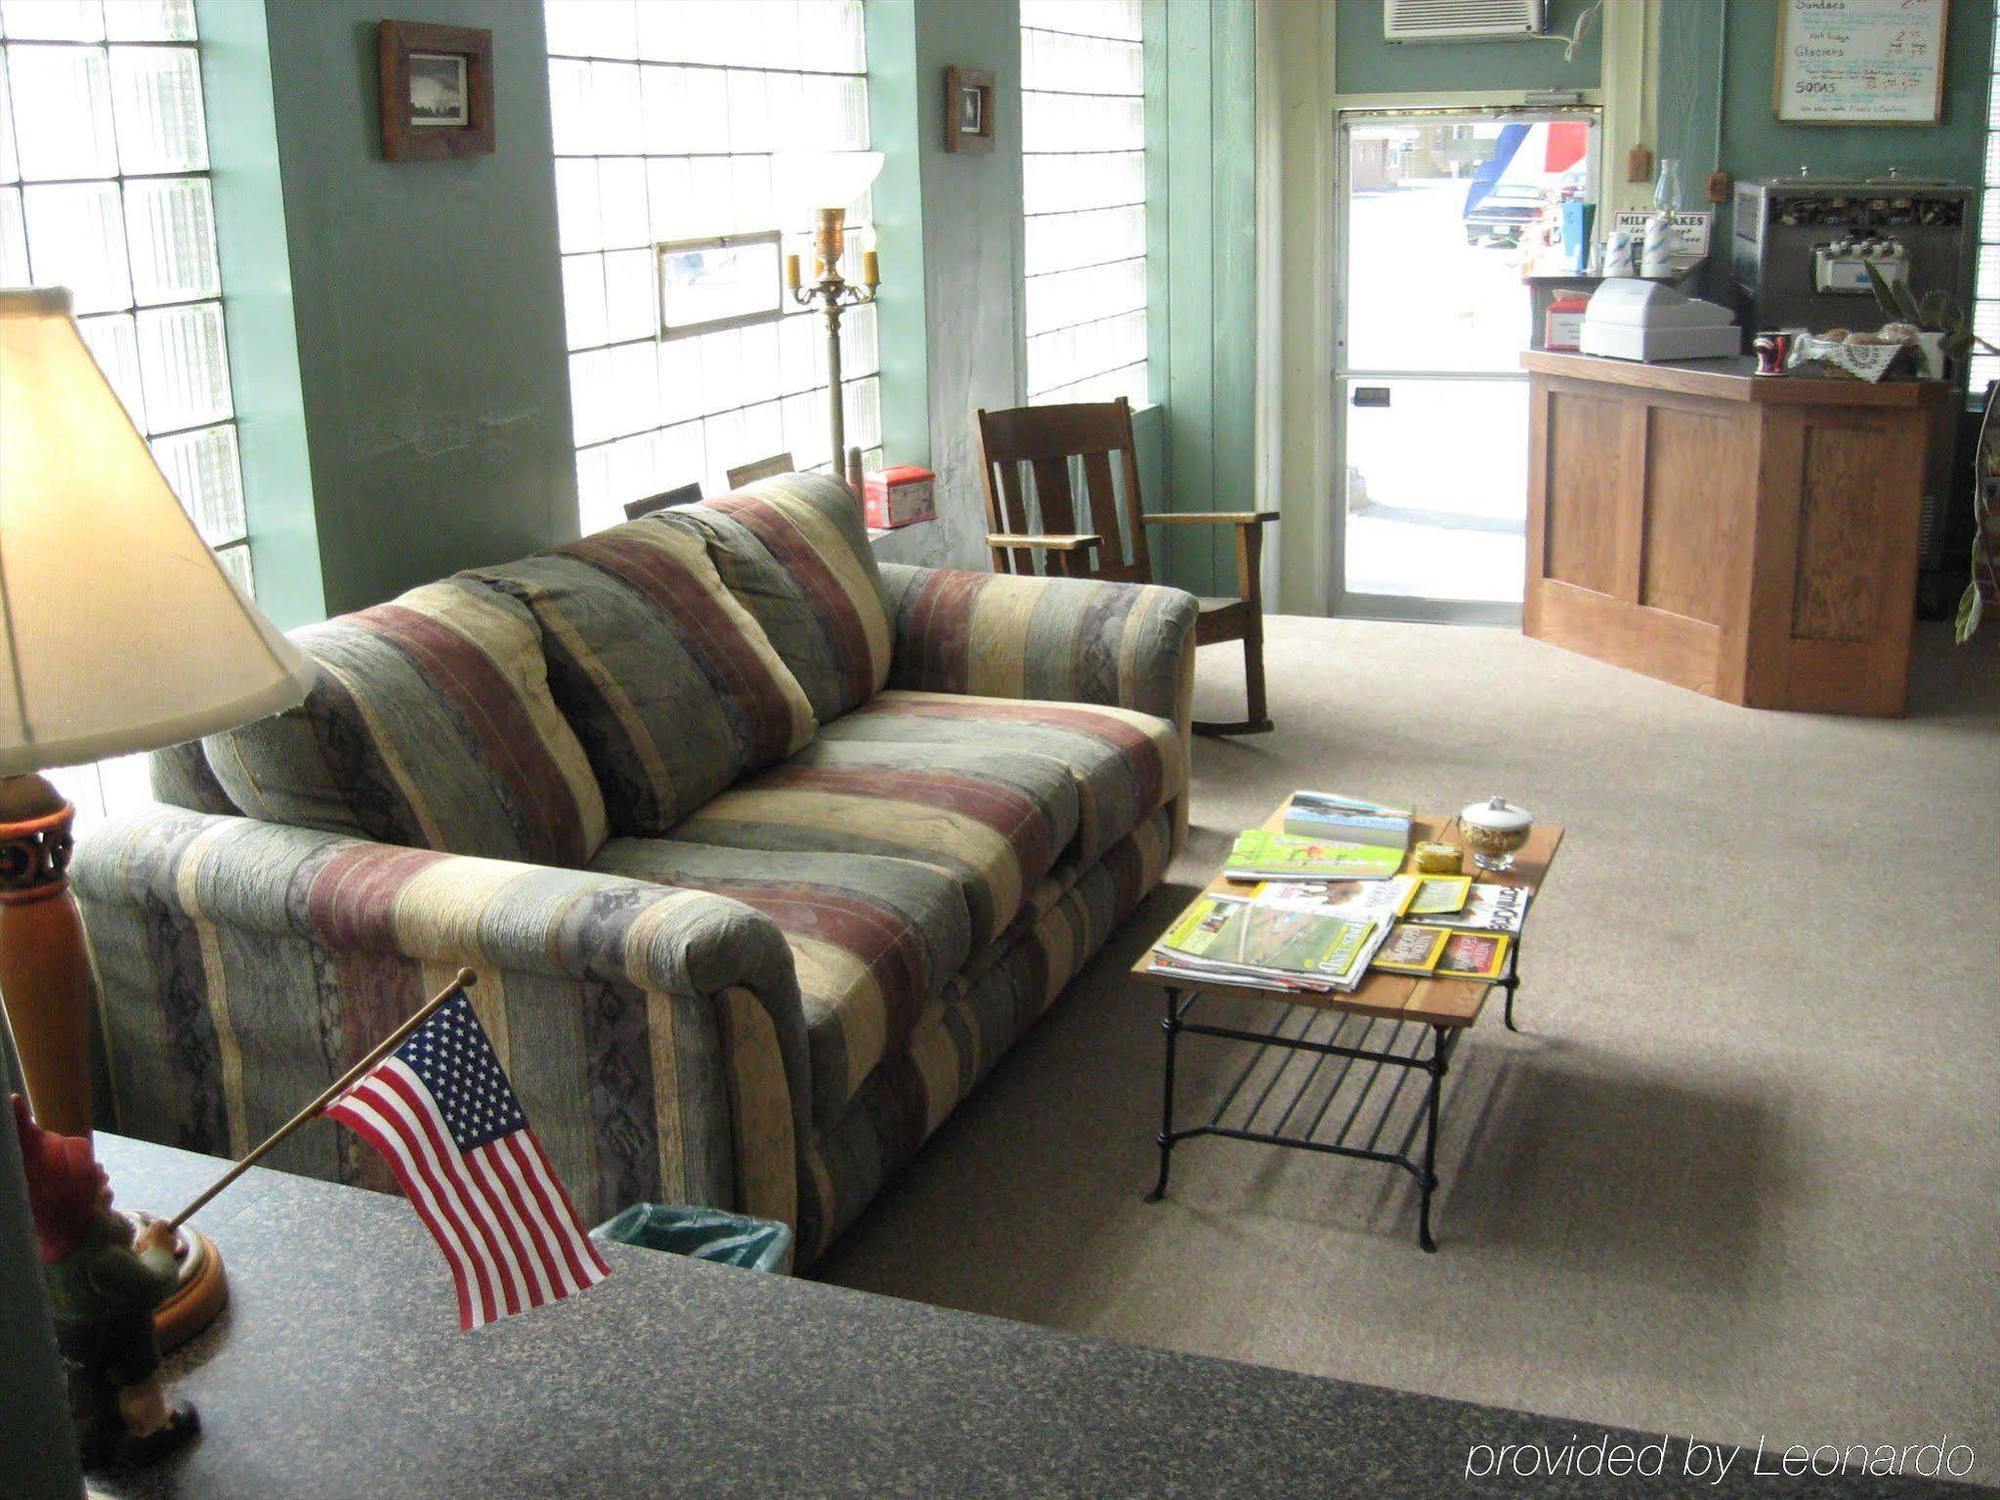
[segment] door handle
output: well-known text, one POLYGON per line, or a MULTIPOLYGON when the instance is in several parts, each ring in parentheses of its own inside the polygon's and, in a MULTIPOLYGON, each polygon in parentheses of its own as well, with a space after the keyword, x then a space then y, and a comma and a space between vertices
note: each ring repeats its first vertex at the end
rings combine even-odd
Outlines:
POLYGON ((1389 407, 1391 403, 1390 388, 1385 386, 1355 386, 1352 391, 1351 401, 1355 407, 1389 407))

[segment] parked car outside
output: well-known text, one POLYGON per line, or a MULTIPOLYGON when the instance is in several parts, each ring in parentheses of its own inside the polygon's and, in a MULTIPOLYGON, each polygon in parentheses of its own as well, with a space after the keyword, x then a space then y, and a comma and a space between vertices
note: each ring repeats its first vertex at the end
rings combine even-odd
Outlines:
POLYGON ((1547 202, 1543 191, 1529 184, 1500 182, 1464 210, 1462 218, 1468 246, 1486 243, 1504 246, 1517 245, 1526 227, 1536 219, 1547 202))

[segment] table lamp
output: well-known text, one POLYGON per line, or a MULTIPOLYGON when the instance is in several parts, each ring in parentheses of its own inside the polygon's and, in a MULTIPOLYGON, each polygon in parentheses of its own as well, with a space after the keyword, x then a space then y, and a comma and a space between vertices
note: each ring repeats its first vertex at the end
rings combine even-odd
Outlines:
MULTIPOLYGON (((848 283, 838 265, 844 249, 846 210, 867 191, 884 164, 883 153, 867 151, 782 154, 774 159, 773 186, 778 208, 789 219, 809 220, 813 228, 815 265, 812 284, 803 286, 799 255, 786 256, 786 285, 798 305, 819 301, 827 322, 831 472, 840 476, 846 451, 839 329, 843 309, 874 301, 879 281, 879 258, 875 248, 862 253, 862 285, 848 283)), ((858 464, 849 464, 848 480, 858 496, 862 490, 858 464)))
POLYGON ((89 1043, 97 991, 79 910, 67 882, 73 809, 39 771, 163 747, 279 712, 302 701, 312 678, 308 661, 233 584, 200 536, 83 341, 66 289, 0 290, 0 991, 32 1107, 44 1127, 82 1136, 91 1130, 89 1043))

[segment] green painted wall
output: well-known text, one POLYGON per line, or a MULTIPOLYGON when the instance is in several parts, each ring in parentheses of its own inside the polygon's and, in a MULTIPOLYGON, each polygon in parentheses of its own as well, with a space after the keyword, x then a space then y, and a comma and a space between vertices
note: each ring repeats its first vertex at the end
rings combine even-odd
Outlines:
POLYGON ((1963 182, 1980 182, 1983 161, 1987 84, 1991 65, 1994 9, 1989 0, 1959 0, 1949 7, 1946 50, 1946 89, 1941 121, 1936 127, 1813 126, 1778 123, 1773 105, 1778 0, 1728 0, 1723 50, 1725 64, 1721 167, 1736 179, 1792 174, 1808 162, 1816 174, 1874 174, 1895 165, 1906 175, 1936 175, 1963 182))
MULTIPOLYGON (((871 77, 871 127, 877 147, 915 161, 921 258, 901 260, 903 276, 922 275, 922 301, 885 317, 885 440, 891 429, 886 409, 893 401, 904 407, 894 420, 913 440, 918 430, 914 360, 917 329, 922 330, 923 370, 921 419, 928 435, 928 464, 938 475, 938 520, 883 539, 876 550, 885 560, 973 568, 989 567, 983 494, 972 422, 974 409, 1013 407, 1021 398, 1022 155, 1019 112, 1020 14, 1017 0, 870 0, 867 12, 871 69, 879 51, 898 69, 907 48, 909 85, 892 71, 888 91, 876 98, 877 81, 871 77), (943 148, 943 74, 950 64, 993 71, 998 109, 994 147, 988 154, 948 153, 943 148), (892 385, 886 368, 893 353, 899 371, 892 385)), ((885 231, 885 254, 908 257, 885 231)), ((910 461, 908 453, 890 446, 889 461, 910 461)))
POLYGON ((871 192, 871 207, 887 279, 878 291, 876 302, 883 444, 886 462, 929 465, 930 452, 925 255, 922 181, 917 152, 917 122, 923 115, 923 85, 916 56, 917 0, 869 0, 865 13, 871 146, 885 153, 884 167, 871 192))
MULTIPOLYGON (((1707 173, 1719 167, 1734 180, 1796 174, 1803 165, 1823 177, 1879 175, 1894 167, 1904 175, 1937 177, 1974 185, 1982 181, 1986 142, 1987 94, 1993 43, 1994 5, 1968 0, 1950 6, 1947 26, 1945 99, 1937 126, 1817 126, 1779 123, 1772 100, 1780 0, 1674 0, 1662 10, 1660 36, 1660 154, 1682 156, 1687 193, 1695 198, 1707 173)), ((1719 209, 1708 284, 1712 292, 1726 289, 1731 211, 1727 203, 1719 209)))
POLYGON ((421 13, 427 22, 489 27, 494 31, 497 151, 468 160, 390 163, 381 159, 376 104, 376 24, 384 12, 373 0, 268 0, 265 10, 299 361, 326 610, 349 611, 463 566, 509 558, 576 533, 576 492, 555 218, 546 54, 540 6, 521 0, 430 0, 421 13))
POLYGON ((284 629, 318 620, 326 614, 314 509, 274 109, 269 49, 263 5, 242 0, 199 0, 197 9, 206 110, 210 124, 211 170, 232 379, 256 593, 261 607, 284 629))
MULTIPOLYGON (((1383 38, 1383 7, 1379 0, 1335 0, 1335 76, 1338 93, 1347 94, 1461 90, 1587 89, 1599 86, 1601 67, 1601 26, 1594 24, 1579 46, 1574 61, 1565 61, 1563 45, 1552 41, 1536 40, 1459 43, 1390 43, 1383 38)), ((1593 0, 1553 0, 1549 10, 1550 33, 1570 34, 1593 0)), ((1668 10, 1684 0, 1665 0, 1668 10)))
MULTIPOLYGON (((1152 397, 1164 410, 1166 494, 1148 491, 1148 508, 1187 511, 1250 509, 1255 503, 1255 7, 1251 0, 1151 0, 1145 12, 1148 64, 1150 363, 1152 397)), ((1227 528, 1157 528, 1157 569, 1166 581, 1209 595, 1234 590, 1234 538, 1227 528)))
MULTIPOLYGON (((218 203, 260 587, 285 624, 367 605, 459 567, 508 558, 575 533, 575 493, 541 10, 527 1, 437 0, 423 19, 493 29, 499 108, 496 154, 461 162, 386 163, 380 159, 375 100, 375 25, 380 13, 354 0, 200 0, 209 53, 218 203)), ((1002 108, 994 152, 959 156, 942 150, 942 73, 947 64, 992 68, 1001 101, 1019 99, 1019 0, 868 0, 872 134, 889 158, 874 195, 886 277, 880 305, 885 440, 890 460, 928 463, 940 473, 940 520, 884 541, 888 559, 983 568, 985 520, 970 413, 1020 401, 1021 142, 1018 109, 1002 108)), ((1254 0, 1153 0, 1148 12, 1154 398, 1165 408, 1138 421, 1148 505, 1176 509, 1238 508, 1252 503, 1254 0)), ((1175 534, 1165 574, 1206 593, 1230 576, 1227 540, 1175 534)))
MULTIPOLYGON (((1661 13, 1657 43, 1657 157, 1680 160, 1684 195, 1690 208, 1705 203, 1704 180, 1720 164, 1725 72, 1723 22, 1727 0, 1674 0, 1661 13)), ((1711 240, 1720 251, 1728 241, 1711 240)))

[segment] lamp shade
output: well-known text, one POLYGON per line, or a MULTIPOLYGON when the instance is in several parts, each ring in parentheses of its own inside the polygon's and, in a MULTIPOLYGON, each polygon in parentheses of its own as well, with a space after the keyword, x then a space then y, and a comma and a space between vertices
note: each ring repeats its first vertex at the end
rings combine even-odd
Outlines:
POLYGON ((83 341, 65 289, 0 291, 0 776, 162 747, 280 711, 301 702, 313 676, 307 660, 235 586, 194 527, 83 341))
POLYGON ((840 152, 805 152, 780 154, 773 161, 773 192, 778 207, 788 223, 810 224, 817 210, 849 207, 867 191, 884 166, 884 154, 872 151, 840 152))

